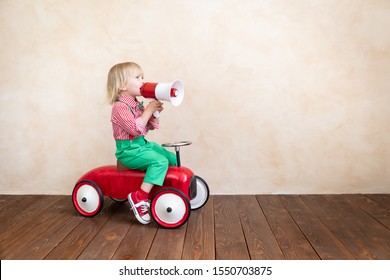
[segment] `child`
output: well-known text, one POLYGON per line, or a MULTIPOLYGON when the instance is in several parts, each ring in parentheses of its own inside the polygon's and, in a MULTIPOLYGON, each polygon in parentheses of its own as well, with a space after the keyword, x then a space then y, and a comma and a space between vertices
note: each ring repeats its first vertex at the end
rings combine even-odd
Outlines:
POLYGON ((147 170, 144 179, 139 190, 128 194, 128 200, 135 215, 138 221, 143 224, 148 224, 150 221, 148 195, 154 185, 162 186, 164 180, 169 166, 177 165, 175 154, 166 150, 166 149, 156 143, 147 141, 144 137, 151 130, 159 128, 159 119, 153 116, 153 112, 163 110, 163 104, 157 100, 152 101, 144 108, 143 104, 137 100, 137 96, 141 96, 140 88, 143 84, 143 70, 139 65, 133 62, 126 62, 115 65, 109 70, 107 84, 107 94, 110 102, 113 106, 111 119, 113 130, 113 135, 116 142, 116 157, 121 163, 130 169, 147 170))

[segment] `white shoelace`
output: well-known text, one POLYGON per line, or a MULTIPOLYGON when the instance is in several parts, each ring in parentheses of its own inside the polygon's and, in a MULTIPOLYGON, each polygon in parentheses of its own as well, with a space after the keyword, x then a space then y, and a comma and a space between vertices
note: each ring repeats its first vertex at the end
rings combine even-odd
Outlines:
POLYGON ((133 206, 136 208, 140 207, 141 209, 141 213, 143 214, 147 213, 150 207, 150 206, 149 202, 141 201, 133 206))

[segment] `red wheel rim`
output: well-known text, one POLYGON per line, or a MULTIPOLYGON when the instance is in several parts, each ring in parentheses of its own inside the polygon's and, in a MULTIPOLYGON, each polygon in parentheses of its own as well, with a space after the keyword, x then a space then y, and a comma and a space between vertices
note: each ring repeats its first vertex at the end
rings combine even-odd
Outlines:
POLYGON ((152 200, 150 208, 153 219, 160 225, 166 228, 176 228, 180 226, 186 222, 189 218, 191 209, 189 200, 181 191, 174 189, 164 189, 155 194, 152 200))
POLYGON ((75 187, 72 194, 72 199, 74 206, 79 213, 84 216, 89 217, 95 216, 101 210, 103 203, 103 196, 99 187, 95 186, 92 182, 79 182, 75 187))

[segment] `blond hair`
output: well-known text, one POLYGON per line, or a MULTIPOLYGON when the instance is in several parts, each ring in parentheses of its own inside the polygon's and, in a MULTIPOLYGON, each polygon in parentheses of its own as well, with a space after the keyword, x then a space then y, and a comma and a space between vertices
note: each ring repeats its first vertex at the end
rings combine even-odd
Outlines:
POLYGON ((107 83, 106 88, 108 101, 112 104, 118 100, 120 92, 120 90, 126 82, 129 77, 135 77, 139 75, 143 75, 143 71, 141 67, 137 63, 133 62, 126 62, 120 63, 115 65, 109 70, 107 79, 107 83))

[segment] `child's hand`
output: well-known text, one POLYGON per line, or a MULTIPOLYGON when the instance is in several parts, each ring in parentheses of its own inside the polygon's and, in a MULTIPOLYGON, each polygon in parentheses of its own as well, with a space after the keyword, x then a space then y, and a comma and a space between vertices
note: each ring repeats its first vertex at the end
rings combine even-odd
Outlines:
POLYGON ((157 100, 153 100, 147 105, 144 111, 141 116, 141 118, 143 121, 144 125, 148 125, 147 124, 149 120, 153 115, 154 112, 161 112, 163 109, 163 103, 157 100))
POLYGON ((163 103, 158 100, 154 100, 148 104, 146 108, 146 110, 150 110, 152 113, 156 111, 160 112, 164 109, 163 107, 163 103))

